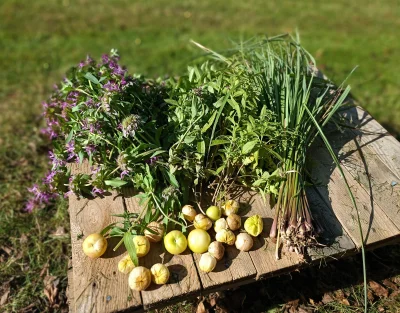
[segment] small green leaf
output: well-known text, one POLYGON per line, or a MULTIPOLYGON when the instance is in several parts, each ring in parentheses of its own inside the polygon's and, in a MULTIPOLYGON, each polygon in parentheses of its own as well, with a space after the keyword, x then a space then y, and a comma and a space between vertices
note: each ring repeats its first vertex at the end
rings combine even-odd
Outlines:
POLYGON ((174 175, 168 171, 168 173, 167 171, 168 177, 170 182, 174 187, 179 188, 179 184, 174 175))
POLYGON ((216 139, 212 141, 210 145, 210 146, 214 146, 223 144, 227 144, 231 142, 230 140, 218 139, 216 139))
POLYGON ((92 73, 88 72, 89 73, 86 73, 84 77, 93 83, 99 85, 101 85, 99 81, 92 73))
POLYGON ((204 140, 197 142, 197 151, 202 154, 205 154, 205 144, 204 140))
POLYGON ((117 179, 110 180, 106 180, 105 183, 106 185, 114 187, 120 187, 128 183, 128 182, 117 178, 117 179))
POLYGON ((178 105, 178 102, 172 99, 164 99, 165 102, 169 104, 176 105, 178 105))
POLYGON ((108 231, 114 227, 114 225, 118 224, 116 223, 112 223, 110 224, 103 229, 100 233, 100 234, 104 236, 108 231))
POLYGON ((125 232, 123 239, 124 243, 125 246, 131 259, 135 266, 138 266, 139 264, 135 246, 133 242, 133 235, 129 232, 125 232))
POLYGON ((74 132, 74 130, 72 129, 69 134, 66 140, 66 143, 69 143, 71 140, 73 136, 74 132))
POLYGON ((247 154, 250 153, 255 146, 258 142, 258 140, 254 140, 254 141, 247 142, 242 148, 242 152, 243 154, 247 154))

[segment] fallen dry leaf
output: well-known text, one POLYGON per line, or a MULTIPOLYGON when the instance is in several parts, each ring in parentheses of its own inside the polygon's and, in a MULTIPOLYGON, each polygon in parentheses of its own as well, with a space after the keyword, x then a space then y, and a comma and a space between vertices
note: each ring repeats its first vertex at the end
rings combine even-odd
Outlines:
POLYGON ((44 285, 44 293, 48 299, 51 305, 53 306, 55 303, 56 298, 58 294, 58 288, 59 280, 56 276, 46 275, 46 276, 43 281, 44 285))
POLYGON ((325 293, 321 301, 322 301, 323 304, 327 304, 334 301, 334 300, 330 294, 329 293, 325 293))
POLYGON ((208 311, 205 306, 204 303, 204 301, 202 301, 198 304, 197 308, 196 313, 208 313, 208 311))
POLYGON ((398 286, 389 279, 386 279, 382 281, 383 285, 385 285, 387 287, 391 288, 393 290, 398 290, 398 286))
POLYGON ((389 297, 391 298, 395 298, 400 295, 400 290, 395 290, 397 291, 392 292, 389 297))
POLYGON ((0 300, 0 307, 4 305, 7 302, 9 294, 10 294, 10 288, 8 285, 8 288, 1 297, 0 300))
POLYGON ((389 294, 388 290, 378 283, 374 281, 370 281, 369 284, 370 287, 376 296, 381 297, 387 298, 389 294))
POLYGON ((28 241, 28 236, 27 238, 26 234, 22 234, 20 238, 20 243, 22 244, 26 244, 28 241))
POLYGON ((57 228, 55 232, 52 233, 52 235, 57 237, 62 236, 64 236, 66 234, 65 229, 65 228, 61 226, 57 228))
POLYGON ((345 305, 347 306, 351 306, 350 305, 349 301, 345 298, 340 301, 340 302, 345 305))
POLYGON ((370 290, 368 290, 367 293, 367 297, 369 301, 374 301, 374 297, 375 298, 372 291, 370 290))

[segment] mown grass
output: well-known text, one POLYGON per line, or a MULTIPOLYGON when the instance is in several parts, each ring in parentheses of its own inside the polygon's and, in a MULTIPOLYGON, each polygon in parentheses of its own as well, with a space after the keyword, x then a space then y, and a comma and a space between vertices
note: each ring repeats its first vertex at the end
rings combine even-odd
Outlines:
POLYGON ((49 303, 43 292, 43 278, 39 275, 48 264, 49 275, 61 277, 61 291, 66 283, 65 275, 70 251, 68 237, 52 235, 60 225, 68 231, 66 203, 62 201, 53 208, 47 208, 28 215, 22 211, 28 187, 43 175, 47 166, 47 144, 40 135, 40 104, 49 94, 53 83, 61 80, 65 71, 89 54, 96 57, 117 47, 130 71, 154 75, 179 75, 190 61, 199 55, 199 51, 188 42, 193 39, 217 50, 228 49, 232 40, 237 41, 261 34, 273 35, 284 32, 294 32, 298 27, 304 45, 317 59, 321 68, 332 80, 341 81, 354 66, 360 66, 350 80, 354 95, 365 108, 394 134, 400 134, 399 88, 400 70, 396 52, 400 50, 398 35, 400 8, 396 0, 382 2, 358 1, 336 1, 332 2, 310 1, 290 1, 283 4, 279 1, 164 1, 158 0, 133 2, 126 0, 104 1, 72 0, 52 1, 42 0, 30 1, 2 0, 0 4, 0 240, 0 288, 11 287, 5 310, 18 311, 30 305, 42 312, 49 310, 49 303))

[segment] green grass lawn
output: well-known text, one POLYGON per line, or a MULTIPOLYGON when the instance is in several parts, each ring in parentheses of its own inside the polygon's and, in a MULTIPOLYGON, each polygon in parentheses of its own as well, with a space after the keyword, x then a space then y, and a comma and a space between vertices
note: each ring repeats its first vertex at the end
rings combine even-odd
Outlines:
POLYGON ((89 54, 96 58, 116 47, 122 56, 122 63, 127 65, 130 72, 143 73, 150 76, 178 75, 185 70, 186 64, 198 56, 201 52, 188 42, 193 39, 216 50, 229 48, 232 40, 237 42, 262 34, 274 35, 299 30, 303 45, 316 57, 319 67, 334 81, 341 82, 356 64, 360 66, 350 79, 353 97, 394 135, 400 135, 400 90, 398 86, 400 74, 398 30, 400 26, 400 7, 397 0, 377 1, 207 1, 131 1, 45 0, 25 1, 1 0, 0 5, 0 216, 0 295, 10 291, 4 308, 9 311, 17 311, 32 304, 41 312, 50 311, 51 304, 43 292, 43 277, 54 275, 60 278, 57 304, 64 300, 65 277, 70 248, 68 236, 54 234, 60 226, 67 232, 69 226, 65 201, 61 201, 56 207, 44 209, 29 215, 21 212, 27 196, 26 188, 43 175, 47 165, 47 146, 40 136, 41 118, 41 101, 46 100, 54 83, 61 80, 65 71, 89 54))

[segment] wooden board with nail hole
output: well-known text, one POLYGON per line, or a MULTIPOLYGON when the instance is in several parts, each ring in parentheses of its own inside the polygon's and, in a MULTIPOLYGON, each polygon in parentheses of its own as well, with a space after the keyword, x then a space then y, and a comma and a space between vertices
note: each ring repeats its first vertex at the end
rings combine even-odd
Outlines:
MULTIPOLYGON (((159 306, 160 304, 165 305, 169 303, 195 295, 199 294, 201 290, 201 286, 191 251, 188 249, 183 253, 179 255, 172 255, 164 249, 162 242, 157 243, 151 243, 151 248, 149 253, 144 257, 139 259, 139 263, 149 269, 156 263, 161 263, 167 266, 170 272, 170 277, 169 282, 165 285, 157 285, 153 284, 146 290, 141 292, 144 308, 147 309, 159 306)), ((131 189, 124 189, 124 196, 126 207, 129 212, 140 213, 140 209, 137 198, 134 198, 135 192, 131 189)))
MULTIPOLYGON (((73 273, 75 313, 98 312, 109 312, 120 311, 130 308, 142 308, 141 298, 139 292, 132 292, 129 287, 126 276, 119 272, 117 266, 119 260, 118 256, 122 254, 122 248, 113 253, 112 249, 116 244, 115 240, 109 240, 107 251, 101 258, 95 259, 90 259, 83 253, 82 246, 83 241, 89 234, 99 232, 110 223, 117 221, 111 214, 123 213, 124 209, 122 196, 118 196, 116 192, 100 198, 90 199, 79 199, 75 196, 70 196, 69 202, 71 233, 72 257, 72 263, 73 273)), ((86 162, 80 166, 74 164, 71 169, 72 174, 83 173, 89 173, 89 167, 86 162)))
MULTIPOLYGON (((68 293, 71 312, 111 312, 138 311, 161 307, 179 301, 211 292, 232 288, 263 278, 286 273, 317 263, 322 263, 358 253, 362 242, 359 234, 356 212, 351 203, 344 181, 321 140, 317 140, 310 151, 308 161, 314 186, 307 188, 307 195, 313 215, 321 224, 323 231, 319 238, 320 245, 308 250, 307 262, 294 253, 288 252, 282 245, 279 250, 280 260, 275 259, 275 243, 268 237, 274 214, 268 201, 264 202, 261 196, 251 191, 239 190, 235 197, 241 204, 242 225, 247 217, 256 214, 262 216, 264 229, 261 235, 256 238, 253 249, 248 252, 240 252, 233 246, 226 247, 226 253, 213 272, 206 274, 198 269, 199 254, 193 254, 188 250, 181 255, 173 256, 164 250, 162 243, 152 243, 150 253, 145 257, 140 259, 140 264, 149 268, 156 263, 164 263, 170 268, 171 278, 168 284, 163 286, 151 286, 148 290, 141 292, 132 292, 127 285, 128 276, 118 272, 117 263, 125 252, 121 250, 96 260, 90 260, 83 254, 81 246, 84 238, 91 233, 100 231, 106 224, 117 220, 110 214, 128 211, 139 212, 140 208, 132 190, 127 188, 121 195, 113 193, 101 198, 91 199, 79 199, 74 196, 70 196, 70 208, 72 252, 72 269, 68 273, 69 284, 68 293)), ((380 246, 400 241, 400 147, 400 143, 388 134, 386 130, 361 108, 351 108, 344 113, 351 117, 354 125, 359 125, 359 129, 345 129, 344 132, 326 130, 328 138, 343 167, 344 174, 354 194, 360 216, 361 224, 367 249, 373 249, 380 246)), ((87 164, 80 165, 73 164, 72 173, 88 173, 89 168, 87 164)), ((210 234, 214 240, 215 233, 211 230, 210 234)), ((205 209, 209 203, 203 203, 205 209)), ((110 243, 110 247, 114 247, 115 243, 110 243)))

